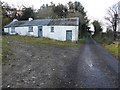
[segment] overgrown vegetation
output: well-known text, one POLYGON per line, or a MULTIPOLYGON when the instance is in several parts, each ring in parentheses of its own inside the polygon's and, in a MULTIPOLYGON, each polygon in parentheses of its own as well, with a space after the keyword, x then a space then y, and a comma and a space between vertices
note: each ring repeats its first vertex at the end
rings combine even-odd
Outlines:
POLYGON ((119 48, 120 44, 120 40, 114 41, 113 40, 113 39, 106 37, 102 38, 96 37, 93 38, 98 42, 101 43, 104 48, 110 52, 117 58, 120 60, 120 51, 119 53, 120 50, 120 46, 119 48))
POLYGON ((95 29, 94 34, 95 37, 99 37, 103 29, 102 30, 102 25, 101 24, 98 20, 94 20, 92 23, 94 27, 94 31, 95 29))
MULTIPOLYGON (((116 44, 105 45, 105 48, 113 54, 116 58, 120 59, 120 51, 119 53, 120 49, 118 43, 114 43, 116 44)), ((119 41, 119 43, 120 43, 120 42, 119 41)))
POLYGON ((43 38, 45 37, 41 38, 37 38, 29 36, 25 36, 13 35, 9 35, 7 36, 3 36, 3 45, 6 45, 3 47, 7 47, 6 49, 9 50, 7 49, 8 47, 8 43, 9 44, 7 40, 10 39, 8 38, 14 39, 18 41, 23 42, 29 44, 43 44, 54 45, 67 46, 80 46, 83 42, 84 44, 84 40, 86 39, 83 38, 81 39, 77 42, 65 41, 61 41, 55 40, 48 38, 43 38))
POLYGON ((2 57, 2 37, 0 35, 0 63, 1 65, 2 57))
POLYGON ((48 44, 53 45, 67 46, 78 46, 82 43, 83 43, 84 40, 82 39, 81 38, 79 42, 73 42, 69 41, 71 42, 65 41, 60 41, 47 38, 42 37, 44 38, 37 38, 29 36, 24 36, 14 35, 10 35, 12 36, 8 36, 8 38, 12 38, 25 43, 32 44, 46 44, 50 45, 48 44))
POLYGON ((113 31, 113 39, 116 40, 117 38, 117 26, 119 22, 119 18, 118 20, 119 16, 119 9, 118 11, 119 6, 120 5, 117 4, 113 5, 111 8, 110 6, 107 12, 107 16, 105 16, 105 18, 108 22, 107 23, 107 27, 108 29, 112 29, 113 31))
POLYGON ((119 50, 118 44, 119 46, 120 41, 116 39, 116 40, 112 37, 114 37, 114 32, 111 30, 107 29, 107 32, 105 33, 102 32, 102 27, 99 21, 95 20, 96 21, 93 21, 94 30, 95 30, 93 37, 96 41, 102 44, 105 49, 112 53, 115 57, 120 58, 120 53, 118 53, 118 48, 119 50))
POLYGON ((11 55, 11 51, 9 47, 8 37, 2 37, 2 60, 4 60, 4 62, 7 58, 10 53, 11 55))

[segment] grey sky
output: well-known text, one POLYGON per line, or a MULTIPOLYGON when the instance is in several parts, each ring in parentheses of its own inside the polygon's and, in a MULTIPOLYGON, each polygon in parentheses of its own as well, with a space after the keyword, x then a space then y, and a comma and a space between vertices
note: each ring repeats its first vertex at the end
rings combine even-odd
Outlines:
POLYGON ((119 1, 120 0, 0 0, 3 1, 8 2, 11 6, 13 3, 16 7, 17 5, 19 6, 23 4, 23 5, 28 6, 32 6, 32 4, 35 9, 39 9, 42 4, 50 4, 50 2, 54 2, 56 4, 60 3, 65 4, 69 2, 70 1, 75 2, 73 1, 77 1, 81 2, 81 3, 85 8, 88 13, 87 14, 91 20, 92 22, 94 19, 98 19, 100 21, 104 22, 104 17, 106 13, 108 7, 112 6, 113 5, 119 1))

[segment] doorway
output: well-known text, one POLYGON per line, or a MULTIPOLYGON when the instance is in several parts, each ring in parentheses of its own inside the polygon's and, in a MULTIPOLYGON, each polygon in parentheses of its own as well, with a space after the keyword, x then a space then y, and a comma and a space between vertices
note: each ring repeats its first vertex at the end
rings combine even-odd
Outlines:
POLYGON ((68 41, 72 41, 72 30, 67 30, 66 33, 66 40, 68 41))
POLYGON ((38 37, 42 37, 43 36, 42 27, 43 26, 38 26, 38 37))

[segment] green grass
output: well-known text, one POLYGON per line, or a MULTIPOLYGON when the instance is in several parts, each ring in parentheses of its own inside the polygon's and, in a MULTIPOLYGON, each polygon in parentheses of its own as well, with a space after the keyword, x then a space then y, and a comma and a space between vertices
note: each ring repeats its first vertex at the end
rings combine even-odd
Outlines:
POLYGON ((0 35, 0 63, 2 60, 2 37, 0 35))
POLYGON ((101 38, 95 37, 94 39, 98 42, 102 44, 103 47, 111 53, 117 58, 120 59, 120 54, 119 50, 120 52, 120 46, 119 48, 120 41, 113 42, 115 43, 113 44, 114 43, 109 44, 109 42, 113 41, 109 38, 101 38))
MULTIPOLYGON (((9 42, 9 38, 10 39, 16 40, 27 44, 41 44, 52 45, 67 46, 80 46, 83 42, 84 44, 85 39, 80 39, 79 42, 75 43, 77 42, 73 42, 59 41, 47 38, 37 38, 29 36, 25 36, 13 35, 6 35, 8 36, 4 36, 1 38, 2 46, 2 54, 0 54, 2 59, 2 61, 3 59, 5 63, 6 62, 7 56, 12 54, 12 53, 9 46, 10 46, 9 42)), ((13 43, 13 47, 15 45, 17 45, 13 43)))
POLYGON ((80 46, 84 41, 84 39, 80 39, 80 41, 76 43, 77 42, 72 42, 60 41, 47 38, 37 38, 29 36, 25 36, 13 35, 9 35, 6 37, 11 38, 12 38, 19 41, 29 44, 44 44, 53 45, 66 46, 80 46))
POLYGON ((120 59, 120 51, 119 53, 120 47, 117 45, 119 44, 114 43, 116 44, 104 45, 104 46, 108 51, 112 53, 115 57, 120 59))
POLYGON ((11 54, 10 53, 9 43, 6 37, 2 37, 2 60, 4 60, 5 61, 7 57, 7 55, 11 54))
POLYGON ((94 37, 94 39, 98 42, 102 44, 107 44, 112 41, 111 40, 110 38, 104 38, 94 37))

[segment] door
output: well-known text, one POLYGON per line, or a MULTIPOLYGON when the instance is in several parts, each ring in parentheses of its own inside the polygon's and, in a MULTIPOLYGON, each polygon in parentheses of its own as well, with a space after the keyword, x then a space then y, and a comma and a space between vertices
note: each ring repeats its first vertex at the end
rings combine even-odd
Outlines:
POLYGON ((66 39, 67 41, 71 41, 72 39, 72 30, 67 30, 66 33, 66 39))
POLYGON ((38 37, 42 37, 43 36, 42 27, 43 26, 38 26, 38 37))

